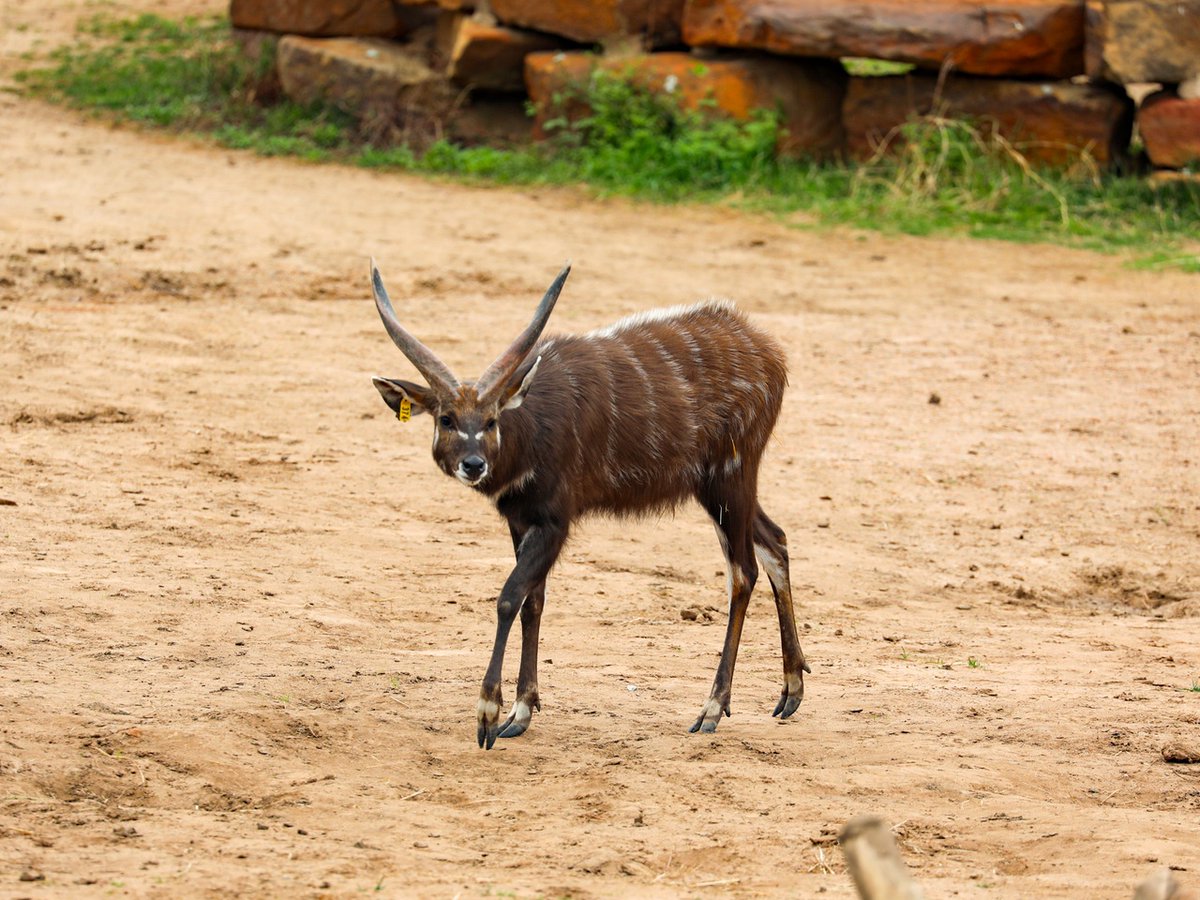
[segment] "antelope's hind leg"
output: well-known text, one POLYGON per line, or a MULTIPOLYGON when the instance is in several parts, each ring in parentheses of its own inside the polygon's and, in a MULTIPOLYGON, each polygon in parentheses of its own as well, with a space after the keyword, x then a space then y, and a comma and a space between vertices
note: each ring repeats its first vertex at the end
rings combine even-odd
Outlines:
POLYGON ((723 649, 710 696, 699 716, 689 730, 710 733, 715 731, 722 715, 729 716, 732 679, 745 616, 758 573, 753 550, 752 525, 755 508, 753 499, 728 482, 723 485, 710 485, 700 493, 699 499, 712 518, 726 559, 728 575, 729 615, 723 649))
POLYGON ((784 682, 780 698, 772 715, 788 719, 800 705, 804 694, 803 674, 811 671, 806 662, 798 639, 790 583, 789 561, 785 533, 758 507, 755 515, 753 541, 755 554, 773 589, 780 627, 784 676, 784 682))

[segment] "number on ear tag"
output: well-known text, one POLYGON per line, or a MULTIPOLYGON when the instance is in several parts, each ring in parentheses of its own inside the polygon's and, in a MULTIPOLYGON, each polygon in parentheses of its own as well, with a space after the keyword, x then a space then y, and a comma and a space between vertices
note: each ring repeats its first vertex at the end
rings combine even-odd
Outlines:
POLYGON ((397 415, 398 420, 402 422, 406 422, 410 420, 411 416, 411 403, 409 399, 405 398, 401 400, 401 401, 397 415))

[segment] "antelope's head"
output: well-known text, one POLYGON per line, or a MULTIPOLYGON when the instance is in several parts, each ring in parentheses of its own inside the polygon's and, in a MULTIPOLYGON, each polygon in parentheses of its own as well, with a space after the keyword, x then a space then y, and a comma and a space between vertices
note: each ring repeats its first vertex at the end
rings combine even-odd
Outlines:
POLYGON ((475 382, 459 382, 445 364, 400 324, 389 299, 380 274, 372 260, 371 275, 375 303, 388 335, 427 381, 427 385, 377 376, 372 380, 385 402, 402 420, 427 412, 434 421, 433 459, 444 472, 473 487, 483 486, 493 470, 501 443, 502 414, 521 405, 534 380, 541 358, 530 354, 545 326, 570 271, 569 265, 563 269, 546 292, 535 313, 532 322, 475 382))

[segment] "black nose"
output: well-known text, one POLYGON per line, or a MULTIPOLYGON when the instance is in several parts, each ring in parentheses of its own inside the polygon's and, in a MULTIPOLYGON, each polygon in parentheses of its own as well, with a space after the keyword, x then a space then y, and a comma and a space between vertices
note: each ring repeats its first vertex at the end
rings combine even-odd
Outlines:
POLYGON ((486 466, 486 462, 483 458, 476 455, 472 455, 465 458, 462 462, 462 467, 465 474, 470 477, 475 477, 481 474, 484 470, 486 466))

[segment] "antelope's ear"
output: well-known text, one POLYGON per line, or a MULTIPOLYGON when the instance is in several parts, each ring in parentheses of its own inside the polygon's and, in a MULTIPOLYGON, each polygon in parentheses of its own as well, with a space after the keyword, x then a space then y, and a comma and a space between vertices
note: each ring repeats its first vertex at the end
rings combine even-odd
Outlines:
POLYGON ((435 405, 435 394, 430 388, 409 382, 374 376, 372 382, 390 409, 400 415, 403 401, 407 400, 410 406, 410 413, 414 415, 424 412, 431 412, 435 405))
POLYGON ((523 402, 532 384, 541 360, 541 355, 533 359, 526 361, 517 369, 500 397, 500 410, 504 411, 518 408, 523 402))

